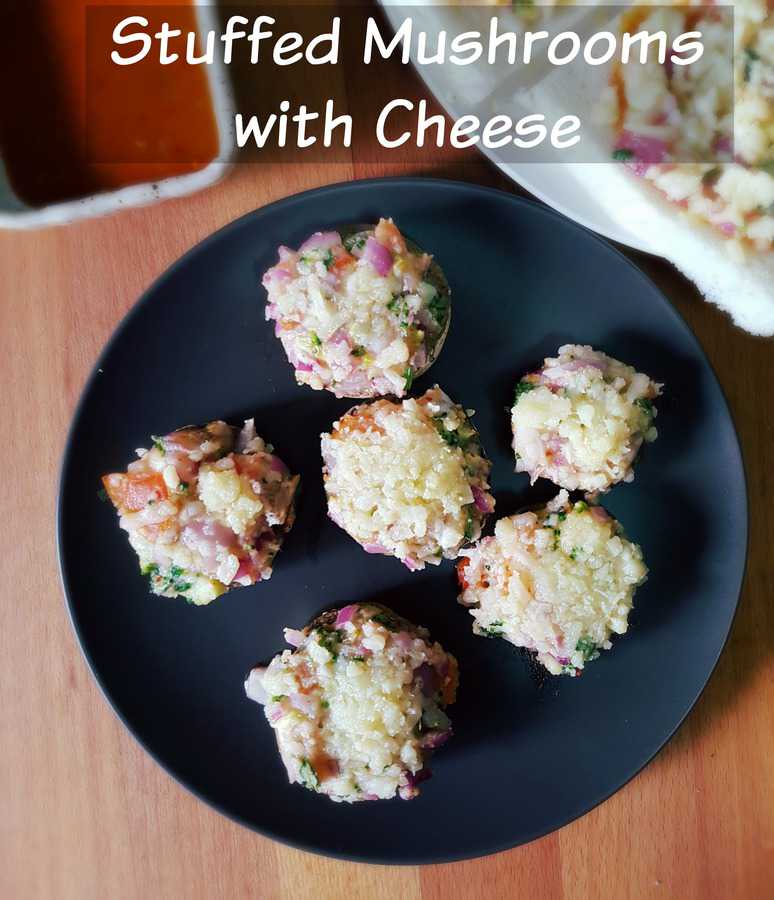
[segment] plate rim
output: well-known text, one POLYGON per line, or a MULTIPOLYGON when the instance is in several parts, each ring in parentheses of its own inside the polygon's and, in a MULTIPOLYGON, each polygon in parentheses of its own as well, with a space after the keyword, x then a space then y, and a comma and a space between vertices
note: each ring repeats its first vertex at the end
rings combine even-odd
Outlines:
POLYGON ((243 214, 206 235, 177 258, 146 287, 119 321, 103 347, 82 387, 68 427, 59 469, 55 515, 57 564, 60 584, 69 620, 82 656, 105 701, 132 738, 174 782, 219 814, 261 836, 287 846, 320 856, 361 864, 389 866, 410 866, 433 865, 485 858, 520 847, 560 830, 598 807, 632 781, 662 752, 685 722, 709 684, 727 644, 738 613, 746 577, 749 554, 749 490, 744 458, 738 433, 724 389, 707 354, 686 321, 661 290, 634 262, 602 236, 540 202, 500 189, 464 181, 422 176, 389 176, 327 184, 283 197, 243 214), (451 852, 428 859, 403 855, 388 862, 371 854, 325 850, 305 840, 296 840, 259 826, 232 812, 178 775, 135 730, 108 692, 84 639, 81 627, 76 617, 63 549, 65 476, 73 461, 75 437, 88 397, 101 373, 102 364, 130 323, 158 289, 206 245, 224 236, 258 214, 285 205, 303 203, 308 197, 340 192, 367 191, 384 183, 407 188, 422 186, 443 191, 465 191, 508 202, 569 223, 625 262, 630 269, 651 288, 663 309, 685 333, 706 365, 717 387, 730 423, 734 440, 732 445, 741 478, 740 511, 744 524, 744 547, 735 595, 733 612, 717 653, 697 693, 666 737, 636 770, 582 811, 567 818, 551 829, 538 829, 520 841, 505 840, 485 852, 451 852))

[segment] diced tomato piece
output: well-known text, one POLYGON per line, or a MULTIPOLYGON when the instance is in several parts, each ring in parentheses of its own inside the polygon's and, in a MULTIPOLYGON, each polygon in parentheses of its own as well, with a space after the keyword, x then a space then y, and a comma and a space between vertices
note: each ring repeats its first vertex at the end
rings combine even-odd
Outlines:
POLYGON ((399 230, 391 220, 381 219, 375 229, 374 236, 377 241, 392 250, 394 253, 402 255, 406 253, 407 249, 405 241, 399 230))
POLYGON ((332 268, 336 270, 341 270, 348 267, 356 262, 356 258, 343 249, 338 255, 336 255, 332 264, 332 268))
POLYGON ((133 512, 143 509, 151 500, 155 501, 166 499, 168 495, 166 484, 161 474, 141 472, 128 474, 111 474, 103 477, 102 481, 108 495, 115 506, 120 509, 133 512))
POLYGON ((461 557, 457 564, 457 575, 458 581, 462 590, 466 590, 470 587, 465 575, 465 569, 470 563, 470 559, 467 557, 461 557))

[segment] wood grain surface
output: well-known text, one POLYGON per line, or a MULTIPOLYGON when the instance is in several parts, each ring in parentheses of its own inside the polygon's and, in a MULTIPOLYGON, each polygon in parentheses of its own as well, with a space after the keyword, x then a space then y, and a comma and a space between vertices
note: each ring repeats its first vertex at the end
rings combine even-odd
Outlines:
POLYGON ((703 345, 726 392, 743 446, 751 499, 751 543, 746 587, 730 641, 703 697, 673 741, 638 777, 603 805, 562 830, 522 848, 477 861, 420 868, 370 867, 320 858, 273 843, 221 817, 176 784, 142 750, 114 716, 88 672, 69 623, 58 578, 54 518, 60 459, 71 415, 92 364, 111 332, 144 289, 178 256, 221 225, 274 199, 322 184, 388 174, 420 174, 464 179, 515 190, 478 156, 463 154, 444 162, 372 163, 250 165, 236 167, 223 182, 197 195, 101 219, 34 232, 0 232, 0 371, 8 440, 0 448, 2 479, 0 677, 0 898, 14 898, 342 898, 450 900, 457 898, 714 898, 774 897, 774 600, 771 449, 774 430, 774 344, 739 332, 666 263, 629 252, 678 307, 703 345))

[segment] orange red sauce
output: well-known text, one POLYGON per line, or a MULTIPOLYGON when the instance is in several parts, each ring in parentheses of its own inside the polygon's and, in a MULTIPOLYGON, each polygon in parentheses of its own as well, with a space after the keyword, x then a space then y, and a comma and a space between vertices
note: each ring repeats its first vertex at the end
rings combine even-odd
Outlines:
MULTIPOLYGON (((110 60, 113 28, 123 16, 120 0, 30 0, 25 4, 6 3, 0 14, 0 69, 5 87, 0 117, 0 149, 11 186, 22 201, 33 207, 201 170, 218 155, 218 133, 205 65, 189 66, 183 60, 161 67, 155 45, 145 59, 133 66, 118 66, 110 60)), ((150 22, 146 32, 152 35, 164 20, 186 32, 196 30, 195 10, 188 0, 143 0, 126 7, 125 15, 144 15, 150 22)), ((138 47, 120 48, 126 56, 138 47)))

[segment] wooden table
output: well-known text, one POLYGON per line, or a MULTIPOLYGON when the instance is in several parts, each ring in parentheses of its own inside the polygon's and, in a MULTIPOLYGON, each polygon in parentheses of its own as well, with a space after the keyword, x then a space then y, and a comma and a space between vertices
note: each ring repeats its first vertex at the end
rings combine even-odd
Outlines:
POLYGON ((139 747, 108 708, 80 655, 64 606, 57 572, 54 525, 58 470, 67 427, 86 376, 107 338, 143 290, 178 256, 209 233, 243 213, 275 199, 321 184, 389 174, 418 174, 459 178, 515 190, 477 155, 457 154, 441 163, 368 164, 353 157, 345 164, 257 165, 237 167, 225 181, 197 195, 108 218, 37 232, 0 234, 0 370, 9 441, 2 449, 2 601, 0 711, 3 757, 0 769, 0 898, 30 898, 354 898, 401 900, 474 897, 577 898, 760 898, 774 896, 774 687, 772 683, 774 518, 766 517, 774 488, 771 459, 774 344, 741 333, 665 263, 630 252, 685 316, 708 354, 725 389, 743 445, 751 494, 751 547, 746 586, 732 636, 706 692, 675 739, 642 774, 602 806, 558 832, 522 848, 478 861, 422 868, 377 868, 318 858, 265 840, 216 814, 171 780, 139 747))

